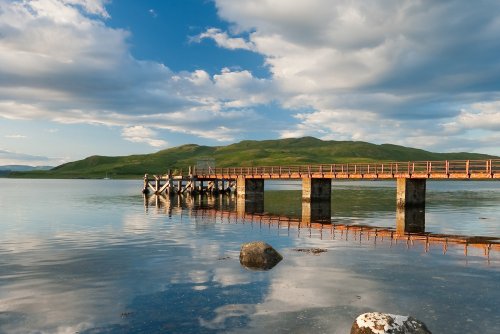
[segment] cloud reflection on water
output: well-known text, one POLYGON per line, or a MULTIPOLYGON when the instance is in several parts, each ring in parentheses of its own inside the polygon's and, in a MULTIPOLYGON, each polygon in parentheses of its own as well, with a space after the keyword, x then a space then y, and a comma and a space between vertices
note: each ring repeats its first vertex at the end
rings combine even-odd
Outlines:
MULTIPOLYGON (((13 333, 37 332, 46 333, 65 333, 71 331, 85 333, 147 332, 232 332, 262 333, 271 328, 276 332, 313 332, 345 333, 356 315, 369 310, 410 313, 418 316, 439 332, 460 327, 469 330, 478 329, 484 333, 500 324, 494 305, 498 299, 499 262, 494 260, 489 265, 484 256, 471 254, 465 258, 462 248, 450 247, 444 256, 441 248, 431 248, 427 254, 422 244, 408 245, 404 242, 393 243, 388 240, 361 239, 359 235, 334 233, 329 229, 287 228, 286 224, 261 224, 257 221, 233 221, 220 216, 212 217, 202 210, 191 210, 173 207, 170 214, 162 208, 150 208, 145 213, 141 202, 139 207, 122 204, 118 209, 100 204, 98 212, 92 211, 93 205, 89 202, 77 209, 70 226, 64 222, 70 211, 63 208, 61 217, 55 210, 52 222, 42 217, 26 225, 18 225, 15 234, 9 227, 0 238, 0 332, 13 333), (238 258, 240 244, 253 239, 262 239, 273 244, 286 258, 269 272, 252 272, 241 267, 238 258), (324 248, 328 251, 317 256, 294 251, 298 247, 324 248), (98 215, 104 215, 97 222, 92 219, 98 215), (465 323, 465 319, 472 319, 472 324, 465 323), (30 229, 34 225, 40 225, 39 229, 30 229)), ((426 220, 434 219, 434 210, 426 220)), ((123 197, 122 201, 130 202, 130 197, 123 197)))

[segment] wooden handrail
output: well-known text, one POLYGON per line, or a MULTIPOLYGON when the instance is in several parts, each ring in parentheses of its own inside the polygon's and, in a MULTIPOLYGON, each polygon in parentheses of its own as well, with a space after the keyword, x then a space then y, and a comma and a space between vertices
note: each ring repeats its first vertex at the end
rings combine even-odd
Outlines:
POLYGON ((208 167, 208 169, 196 169, 197 175, 222 175, 226 176, 235 175, 261 175, 265 174, 269 175, 296 174, 302 174, 310 176, 316 173, 323 174, 348 174, 352 175, 375 174, 413 175, 414 174, 425 174, 429 176, 437 174, 460 174, 469 175, 472 173, 484 173, 492 175, 500 172, 500 159, 491 159, 487 160, 457 160, 435 161, 415 161, 393 162, 356 163, 305 165, 275 166, 231 167, 217 168, 208 167))
POLYGON ((467 179, 472 178, 481 179, 500 179, 500 159, 490 159, 486 160, 461 160, 427 161, 384 162, 362 163, 356 163, 304 165, 275 166, 232 167, 216 168, 212 167, 191 169, 196 173, 190 175, 181 173, 175 176, 168 172, 156 177, 162 180, 174 178, 214 178, 229 179, 238 177, 281 178, 323 177, 328 178, 349 178, 388 179, 402 177, 425 178, 438 178, 467 179))

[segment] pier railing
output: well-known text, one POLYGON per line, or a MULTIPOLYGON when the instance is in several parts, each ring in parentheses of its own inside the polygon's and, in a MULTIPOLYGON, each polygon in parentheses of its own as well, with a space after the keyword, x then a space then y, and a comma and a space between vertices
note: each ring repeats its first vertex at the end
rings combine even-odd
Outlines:
POLYGON ((284 178, 307 177, 356 178, 393 178, 401 176, 410 177, 437 178, 460 178, 464 179, 471 178, 500 178, 500 159, 490 159, 488 160, 457 160, 435 161, 424 161, 369 163, 352 163, 282 166, 235 167, 212 168, 210 167, 203 169, 193 169, 193 173, 199 177, 225 177, 254 176, 264 178, 284 178))

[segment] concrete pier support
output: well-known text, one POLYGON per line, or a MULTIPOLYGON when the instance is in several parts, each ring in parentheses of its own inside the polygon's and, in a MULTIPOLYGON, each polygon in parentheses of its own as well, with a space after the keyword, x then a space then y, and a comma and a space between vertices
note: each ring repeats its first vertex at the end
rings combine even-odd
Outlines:
POLYGON ((319 201, 331 201, 331 178, 302 178, 302 201, 308 202, 320 200, 319 201))
POLYGON ((302 201, 302 216, 301 223, 308 225, 315 222, 324 223, 331 223, 331 205, 330 201, 302 201))
POLYGON ((397 181, 397 208, 414 207, 425 208, 426 179, 420 179, 398 178, 397 181))
POLYGON ((425 233, 425 209, 422 207, 398 207, 396 214, 396 230, 397 234, 402 235, 406 233, 425 233))
POLYGON ((262 198, 263 200, 264 194, 264 179, 253 179, 249 178, 239 177, 237 180, 237 197, 240 198, 255 199, 262 198))
POLYGON ((237 195, 237 210, 238 216, 242 218, 248 213, 263 213, 264 209, 264 179, 254 179, 241 177, 236 179, 237 195))

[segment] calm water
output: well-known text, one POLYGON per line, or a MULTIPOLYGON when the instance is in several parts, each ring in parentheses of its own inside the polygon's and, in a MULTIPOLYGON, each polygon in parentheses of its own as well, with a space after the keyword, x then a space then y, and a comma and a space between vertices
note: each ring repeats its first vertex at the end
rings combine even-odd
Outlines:
MULTIPOLYGON (((258 217, 254 220, 227 214, 236 207, 232 199, 164 199, 157 206, 153 199, 146 208, 140 191, 142 181, 86 180, 0 180, 0 333, 210 333, 226 332, 245 333, 348 333, 353 320, 361 313, 374 310, 399 314, 410 314, 425 322, 434 333, 500 333, 500 250, 492 248, 486 256, 484 247, 469 247, 465 257, 464 245, 435 243, 392 241, 388 238, 368 239, 333 231, 327 226, 324 230, 267 222, 258 217), (252 240, 266 240, 281 252, 285 259, 270 271, 256 272, 242 268, 238 259, 240 244, 252 240), (315 255, 296 251, 296 248, 323 247, 327 252, 315 255)), ((500 237, 500 182, 428 182, 425 228, 426 232, 500 237)), ((332 214, 334 224, 363 225, 395 228, 395 182, 340 182, 333 185, 332 214)), ((300 184, 276 183, 266 186, 264 210, 272 216, 301 217, 300 184)))

